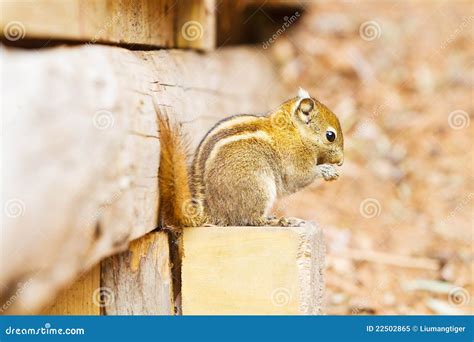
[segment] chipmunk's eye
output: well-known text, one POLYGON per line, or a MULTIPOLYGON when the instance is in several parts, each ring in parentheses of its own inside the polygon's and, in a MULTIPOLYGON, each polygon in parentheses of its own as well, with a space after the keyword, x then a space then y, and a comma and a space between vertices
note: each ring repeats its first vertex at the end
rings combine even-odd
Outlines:
POLYGON ((335 132, 331 130, 327 130, 326 133, 326 137, 329 142, 333 142, 335 140, 336 136, 335 132))

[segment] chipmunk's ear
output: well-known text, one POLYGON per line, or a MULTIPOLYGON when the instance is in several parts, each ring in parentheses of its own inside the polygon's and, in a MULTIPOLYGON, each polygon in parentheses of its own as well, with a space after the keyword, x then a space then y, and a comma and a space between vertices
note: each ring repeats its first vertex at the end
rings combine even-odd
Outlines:
POLYGON ((296 117, 305 124, 309 124, 312 118, 311 117, 311 113, 314 107, 314 103, 313 99, 309 98, 303 98, 305 99, 300 99, 297 107, 295 113, 296 117))
POLYGON ((311 112, 314 107, 314 102, 311 98, 308 92, 304 89, 300 87, 298 93, 299 101, 298 105, 298 109, 299 111, 300 109, 303 114, 307 115, 311 112))
POLYGON ((296 107, 295 112, 294 112, 297 118, 306 124, 310 123, 311 117, 310 119, 310 114, 313 109, 315 105, 314 101, 310 96, 308 92, 302 88, 299 88, 298 95, 298 99, 296 103, 296 107))
POLYGON ((305 98, 300 101, 298 109, 304 114, 308 116, 313 109, 314 107, 314 101, 310 98, 305 98))

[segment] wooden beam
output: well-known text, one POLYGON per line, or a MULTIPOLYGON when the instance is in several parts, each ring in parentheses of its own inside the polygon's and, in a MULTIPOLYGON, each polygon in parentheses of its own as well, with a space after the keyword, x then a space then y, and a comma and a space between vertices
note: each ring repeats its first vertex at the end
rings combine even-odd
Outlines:
POLYGON ((108 315, 171 315, 175 314, 173 294, 168 235, 165 231, 153 232, 132 242, 128 250, 124 252, 105 259, 102 263, 102 287, 114 294, 114 301, 103 307, 103 314, 108 315))
POLYGON ((110 0, 97 0, 93 1, 73 0, 62 1, 50 0, 39 0, 35 1, 0 1, 0 10, 3 14, 0 18, 0 26, 7 40, 14 41, 26 38, 46 40, 73 40, 92 43, 104 43, 121 44, 156 47, 189 47, 206 50, 214 49, 215 43, 215 25, 214 0, 196 0, 183 2, 174 0, 124 0, 120 1, 110 0), (179 34, 187 21, 187 33, 184 37, 179 34), (180 26, 176 26, 176 20, 183 20, 180 26), (196 36, 196 26, 200 29, 196 36))
POLYGON ((155 108, 181 122, 189 137, 191 147, 195 147, 203 136, 219 119, 232 114, 265 112, 283 100, 281 85, 268 58, 257 49, 245 48, 221 49, 215 53, 203 54, 187 51, 130 51, 116 47, 98 46, 76 46, 35 51, 6 48, 2 49, 1 89, 3 129, 2 143, 3 161, 9 167, 2 170, 2 233, 0 237, 0 307, 15 294, 19 283, 28 283, 8 307, 7 313, 37 312, 53 298, 60 289, 67 287, 82 270, 90 268, 105 257, 126 249, 129 242, 157 228, 159 146, 155 108))
POLYGON ((80 277, 73 284, 58 295, 52 304, 45 309, 42 314, 49 315, 174 315, 174 308, 168 234, 163 232, 152 232, 139 239, 132 241, 127 251, 107 258, 80 277))
POLYGON ((79 278, 67 289, 61 292, 56 298, 51 306, 50 306, 41 313, 44 315, 100 315, 101 311, 101 302, 100 293, 101 289, 100 282, 100 265, 98 264, 79 278))
POLYGON ((178 2, 176 19, 177 23, 176 32, 176 46, 183 48, 205 49, 209 50, 215 47, 216 41, 216 7, 215 0, 189 0, 184 2, 178 2))
POLYGON ((321 230, 310 222, 304 226, 292 228, 268 227, 209 227, 185 229, 184 234, 184 254, 182 270, 182 307, 184 315, 280 315, 317 314, 321 313, 323 290, 324 247, 321 230))

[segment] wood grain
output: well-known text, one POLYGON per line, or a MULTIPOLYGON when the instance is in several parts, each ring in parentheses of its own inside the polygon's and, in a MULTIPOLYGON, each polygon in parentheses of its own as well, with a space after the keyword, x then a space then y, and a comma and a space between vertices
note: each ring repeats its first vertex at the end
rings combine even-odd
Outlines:
POLYGON ((168 236, 167 232, 152 232, 139 239, 132 241, 127 251, 105 259, 102 263, 102 286, 114 293, 114 300, 110 305, 104 306, 103 313, 107 315, 174 315, 174 306, 168 236))
POLYGON ((184 315, 286 315, 319 314, 322 309, 323 288, 324 248, 321 230, 308 222, 305 226, 292 228, 268 227, 206 227, 186 229, 184 233, 184 254, 182 270, 182 307, 184 315))
POLYGON ((0 19, 0 25, 3 30, 14 27, 22 27, 25 37, 46 40, 74 40, 92 43, 104 43, 121 44, 156 47, 190 47, 206 50, 213 49, 215 45, 214 8, 214 0, 181 1, 171 0, 123 0, 119 1, 111 0, 69 0, 65 1, 47 0, 35 1, 0 1, 2 15, 0 19), (200 24, 203 34, 197 39, 183 40, 180 34, 182 25, 187 21, 194 21, 200 24), (174 25, 179 18, 185 20, 178 26, 174 25))
POLYGON ((100 306, 100 265, 98 264, 83 275, 67 289, 63 291, 57 296, 52 305, 45 309, 42 313, 44 315, 100 315, 101 311, 100 306))

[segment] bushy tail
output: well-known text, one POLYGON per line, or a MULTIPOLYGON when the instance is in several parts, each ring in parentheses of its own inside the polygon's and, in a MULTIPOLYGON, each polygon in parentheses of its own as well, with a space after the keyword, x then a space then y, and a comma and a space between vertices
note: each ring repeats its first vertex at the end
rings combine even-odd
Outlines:
POLYGON ((169 118, 165 116, 161 116, 157 110, 160 145, 159 186, 159 222, 162 227, 171 231, 170 250, 172 263, 173 289, 175 299, 179 297, 181 286, 181 267, 184 254, 184 245, 182 231, 184 227, 198 226, 202 222, 201 213, 196 211, 190 185, 190 180, 188 168, 188 159, 187 146, 180 127, 178 124, 171 124, 169 118))
POLYGON ((187 160, 188 158, 187 147, 183 139, 182 132, 179 125, 175 124, 170 124, 169 118, 158 115, 160 144, 159 187, 160 200, 159 215, 160 223, 179 232, 183 227, 196 226, 202 221, 202 215, 195 204, 190 187, 190 179, 187 160))

